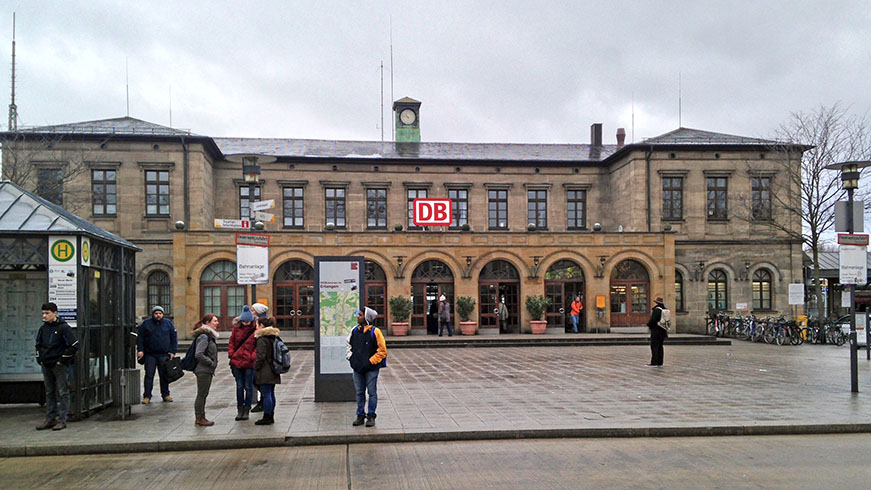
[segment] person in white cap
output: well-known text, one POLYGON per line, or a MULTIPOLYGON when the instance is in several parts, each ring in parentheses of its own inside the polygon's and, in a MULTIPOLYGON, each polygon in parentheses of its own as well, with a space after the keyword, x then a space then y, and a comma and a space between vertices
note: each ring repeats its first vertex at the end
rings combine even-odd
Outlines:
POLYGON ((439 299, 438 313, 439 329, 439 334, 440 338, 443 334, 445 327, 447 327, 448 337, 452 336, 450 306, 445 295, 443 293, 439 299))
POLYGON ((355 387, 357 405, 356 418, 352 425, 357 427, 365 422, 366 427, 373 427, 375 423, 377 403, 377 379, 381 368, 386 366, 387 347, 384 337, 380 329, 372 325, 378 313, 370 308, 366 307, 362 310, 357 310, 357 318, 358 324, 351 332, 346 340, 346 357, 353 371, 353 379, 355 387), (369 396, 368 413, 364 410, 367 391, 369 396))
POLYGON ((137 357, 142 359, 145 366, 144 389, 142 404, 149 404, 152 397, 153 381, 156 370, 159 374, 160 380, 160 392, 164 402, 172 402, 168 381, 166 377, 166 362, 176 355, 178 347, 177 332, 173 322, 164 316, 164 309, 157 305, 152 308, 152 315, 139 326, 137 334, 137 357))

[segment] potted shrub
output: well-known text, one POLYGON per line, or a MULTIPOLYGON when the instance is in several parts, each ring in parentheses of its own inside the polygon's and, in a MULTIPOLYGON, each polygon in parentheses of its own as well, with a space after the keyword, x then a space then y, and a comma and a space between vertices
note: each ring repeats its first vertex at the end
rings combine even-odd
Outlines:
POLYGON ((477 328, 477 321, 470 321, 470 318, 474 310, 476 303, 475 299, 467 296, 461 296, 456 299, 456 311, 460 318, 460 330, 463 335, 475 335, 477 328))
POLYGON ((409 327, 409 318, 411 314, 413 304, 409 298, 402 296, 394 296, 388 300, 392 317, 391 329, 393 335, 402 336, 407 335, 409 327))
POLYGON ((551 303, 550 298, 540 295, 532 295, 525 298, 525 306, 531 317, 530 326, 533 334, 543 334, 546 330, 547 322, 543 319, 546 309, 551 303))

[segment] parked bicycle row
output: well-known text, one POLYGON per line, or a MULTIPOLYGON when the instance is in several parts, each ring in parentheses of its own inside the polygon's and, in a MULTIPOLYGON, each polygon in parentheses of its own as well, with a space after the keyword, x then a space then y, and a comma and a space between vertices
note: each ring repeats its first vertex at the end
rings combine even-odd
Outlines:
POLYGON ((822 322, 813 318, 808 322, 808 326, 801 326, 793 320, 786 320, 784 316, 759 318, 752 314, 731 316, 724 313, 709 314, 706 320, 707 334, 719 337, 727 337, 750 341, 781 345, 799 345, 805 342, 812 343, 827 343, 842 346, 848 339, 848 335, 843 330, 838 322, 822 322))

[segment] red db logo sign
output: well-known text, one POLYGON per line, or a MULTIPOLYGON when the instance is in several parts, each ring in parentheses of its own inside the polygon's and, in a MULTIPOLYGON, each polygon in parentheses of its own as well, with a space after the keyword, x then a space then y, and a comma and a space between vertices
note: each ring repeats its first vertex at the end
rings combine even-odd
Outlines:
POLYGON ((451 223, 451 199, 413 199, 414 222, 415 226, 449 226, 451 223))

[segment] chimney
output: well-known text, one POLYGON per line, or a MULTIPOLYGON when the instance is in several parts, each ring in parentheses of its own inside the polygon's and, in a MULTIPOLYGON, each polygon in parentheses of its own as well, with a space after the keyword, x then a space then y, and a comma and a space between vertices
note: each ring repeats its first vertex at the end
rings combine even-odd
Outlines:
POLYGON ((602 123, 595 123, 591 125, 591 146, 597 147, 598 146, 602 146, 602 123))
POLYGON ((624 146, 625 142, 626 133, 624 128, 618 128, 616 133, 617 145, 618 148, 622 148, 624 146))

